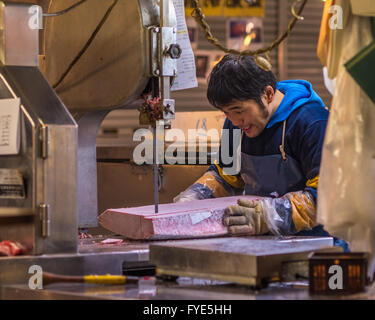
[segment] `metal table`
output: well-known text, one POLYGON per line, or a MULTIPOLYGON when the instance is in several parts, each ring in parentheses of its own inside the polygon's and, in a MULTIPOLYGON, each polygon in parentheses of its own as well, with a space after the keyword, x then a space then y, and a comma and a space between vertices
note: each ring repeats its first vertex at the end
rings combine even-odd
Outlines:
MULTIPOLYGON (((375 288, 371 287, 366 293, 351 296, 329 297, 310 296, 308 291, 307 282, 282 283, 278 282, 270 283, 265 289, 255 290, 249 286, 222 280, 204 279, 197 276, 193 278, 181 274, 176 282, 156 281, 142 281, 137 285, 132 284, 122 285, 65 284, 53 284, 46 286, 41 290, 31 290, 28 286, 28 279, 32 275, 28 273, 28 268, 34 264, 41 265, 45 271, 61 274, 77 275, 110 273, 115 274, 122 274, 124 269, 143 268, 150 266, 149 255, 149 246, 160 248, 168 244, 170 248, 177 248, 185 245, 202 247, 212 242, 243 242, 245 238, 227 238, 184 240, 178 240, 165 242, 141 242, 133 241, 115 245, 101 245, 100 241, 106 238, 97 237, 96 238, 80 240, 79 252, 75 254, 45 255, 37 256, 23 256, 7 258, 0 258, 0 299, 109 299, 113 300, 120 299, 172 300, 176 299, 185 300, 227 300, 300 299, 375 299, 375 288)), ((275 244, 273 250, 282 245, 286 251, 295 245, 298 240, 294 238, 256 237, 251 241, 273 240, 275 244)), ((278 254, 268 256, 267 264, 272 264, 278 254)), ((322 245, 326 244, 327 238, 314 240, 322 245)), ((244 247, 239 246, 234 254, 238 254, 244 247)), ((239 261, 250 258, 243 255, 239 261)), ((220 250, 225 251, 227 247, 223 245, 220 250)))
POLYGON ((340 296, 313 296, 309 294, 307 287, 298 287, 301 283, 276 283, 270 284, 267 288, 257 291, 253 290, 247 286, 233 284, 208 280, 186 278, 182 277, 175 283, 159 283, 147 285, 116 285, 112 286, 81 284, 52 284, 41 290, 30 290, 26 285, 11 285, 5 286, 0 289, 0 298, 5 300, 8 299, 41 299, 45 300, 54 299, 62 300, 67 299, 89 300, 93 299, 108 300, 130 300, 134 299, 151 300, 276 300, 310 300, 333 299, 362 299, 371 300, 375 299, 375 284, 368 288, 366 292, 354 295, 340 296))
POLYGON ((162 243, 150 244, 150 262, 157 266, 157 273, 162 275, 183 276, 205 278, 232 282, 245 285, 261 286, 262 282, 268 282, 273 278, 279 278, 284 263, 305 261, 306 265, 304 275, 308 276, 307 256, 314 251, 341 251, 341 248, 333 247, 333 237, 300 237, 250 236, 248 237, 224 237, 218 238, 176 241, 170 241, 162 243))
MULTIPOLYGON (((115 274, 119 275, 123 273, 123 268, 128 266, 129 268, 142 267, 148 264, 149 258, 149 244, 144 242, 134 241, 123 241, 125 243, 109 245, 102 245, 101 241, 109 237, 96 237, 79 240, 78 254, 52 254, 23 256, 7 257, 0 257, 0 285, 13 284, 27 284, 31 274, 28 273, 30 266, 35 265, 41 266, 44 271, 60 274, 71 275, 102 274, 115 274)), ((110 238, 120 238, 122 237, 110 236, 110 238)))

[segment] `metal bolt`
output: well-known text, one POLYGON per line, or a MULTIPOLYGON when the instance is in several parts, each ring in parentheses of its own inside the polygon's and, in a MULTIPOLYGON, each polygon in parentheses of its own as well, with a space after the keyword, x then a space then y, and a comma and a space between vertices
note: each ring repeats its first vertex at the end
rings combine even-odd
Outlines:
POLYGON ((169 113, 173 115, 174 115, 174 113, 171 109, 171 105, 169 104, 168 103, 165 107, 165 115, 168 115, 169 113))
POLYGON ((172 59, 176 59, 180 58, 181 54, 182 54, 182 50, 179 44, 171 44, 169 48, 168 49, 167 53, 172 59))

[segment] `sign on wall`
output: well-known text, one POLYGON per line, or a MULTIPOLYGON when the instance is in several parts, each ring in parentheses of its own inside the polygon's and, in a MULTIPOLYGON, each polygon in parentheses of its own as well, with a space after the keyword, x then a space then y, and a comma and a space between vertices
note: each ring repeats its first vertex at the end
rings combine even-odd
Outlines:
POLYGON ((227 24, 227 47, 238 50, 243 50, 250 49, 255 50, 261 48, 263 45, 263 21, 261 18, 257 17, 246 18, 242 17, 243 18, 235 18, 228 19, 227 24))
MULTIPOLYGON (((264 17, 264 10, 265 0, 200 0, 199 3, 203 11, 206 16, 219 16, 236 17, 249 16, 264 17)), ((190 0, 185 0, 185 12, 187 16, 191 16, 193 8, 192 1, 190 0)))
POLYGON ((221 51, 217 50, 195 50, 196 74, 198 82, 198 83, 205 84, 207 84, 208 77, 212 70, 214 66, 218 63, 225 53, 221 51))

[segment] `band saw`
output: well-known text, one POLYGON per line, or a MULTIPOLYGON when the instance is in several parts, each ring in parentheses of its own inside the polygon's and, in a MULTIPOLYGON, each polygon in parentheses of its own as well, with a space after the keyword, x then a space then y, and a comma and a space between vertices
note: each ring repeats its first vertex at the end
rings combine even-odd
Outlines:
MULTIPOLYGON (((243 284, 257 285, 265 278, 274 277, 280 270, 282 262, 306 259, 307 253, 334 245, 332 238, 303 238, 281 239, 272 237, 196 239, 165 242, 130 242, 103 250, 96 238, 78 243, 77 229, 97 226, 96 136, 101 122, 110 111, 117 108, 125 108, 138 99, 145 91, 160 99, 163 112, 155 121, 169 127, 174 113, 174 102, 170 97, 170 85, 176 73, 176 61, 182 53, 176 41, 177 20, 172 1, 164 0, 111 1, 93 0, 79 6, 73 11, 58 18, 43 18, 43 30, 29 28, 30 8, 38 4, 41 12, 57 12, 75 3, 71 0, 62 2, 43 0, 25 4, 17 1, 0 2, 1 44, 0 99, 20 100, 20 135, 19 150, 12 154, 0 155, 0 169, 15 181, 22 194, 0 197, 0 238, 22 242, 26 247, 26 255, 17 257, 0 257, 0 284, 26 284, 29 276, 28 270, 31 265, 39 265, 51 272, 78 275, 90 273, 123 273, 123 267, 156 266, 160 275, 205 277, 243 284), (99 26, 103 20, 102 27, 80 57, 76 56, 99 26)), ((158 213, 157 164, 154 156, 155 213, 158 213)))

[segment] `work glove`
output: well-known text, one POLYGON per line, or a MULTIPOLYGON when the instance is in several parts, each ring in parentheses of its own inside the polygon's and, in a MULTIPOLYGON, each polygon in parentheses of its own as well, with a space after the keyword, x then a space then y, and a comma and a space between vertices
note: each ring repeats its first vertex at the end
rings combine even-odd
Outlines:
POLYGON ((199 193, 197 192, 193 192, 195 191, 190 189, 192 188, 188 188, 188 189, 180 193, 180 194, 173 198, 173 202, 175 203, 182 202, 186 202, 196 200, 200 200, 201 198, 199 193))
POLYGON ((189 201, 206 199, 225 196, 230 196, 220 181, 219 175, 214 171, 207 171, 205 174, 184 191, 182 192, 173 199, 173 202, 185 202, 189 201))
POLYGON ((262 207, 261 201, 257 200, 239 199, 238 198, 237 205, 232 205, 226 208, 224 213, 223 220, 223 224, 228 227, 228 233, 232 235, 253 235, 264 234, 270 231, 267 225, 265 213, 262 207))

